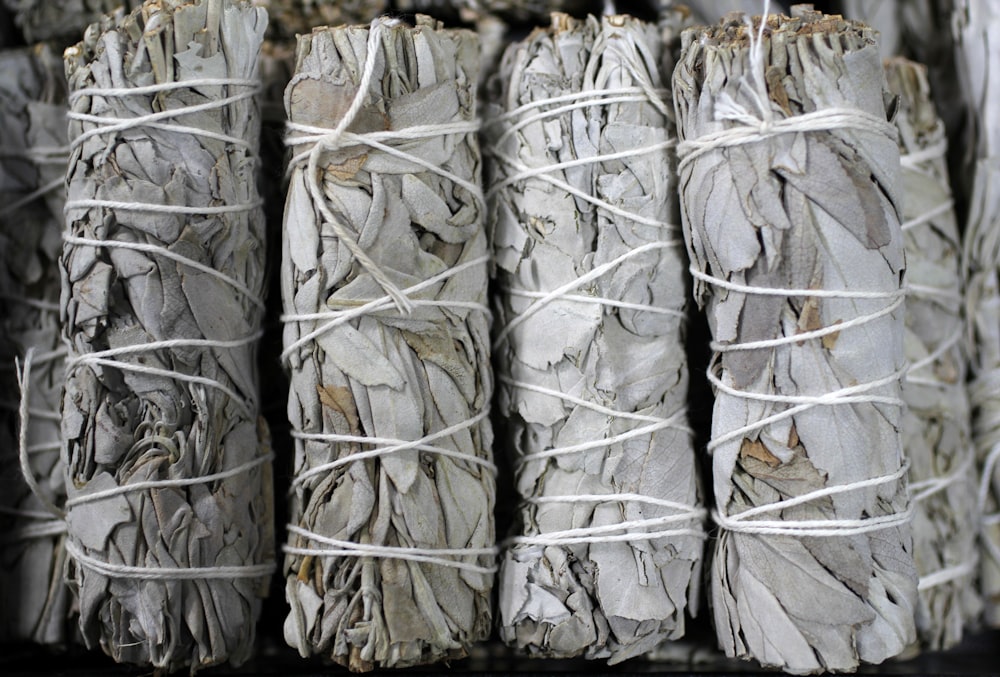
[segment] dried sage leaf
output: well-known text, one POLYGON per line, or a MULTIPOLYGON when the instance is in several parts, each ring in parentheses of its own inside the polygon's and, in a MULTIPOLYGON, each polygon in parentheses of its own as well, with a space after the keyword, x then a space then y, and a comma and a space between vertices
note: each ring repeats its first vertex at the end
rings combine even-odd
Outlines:
POLYGON ((979 499, 982 516, 980 585, 984 606, 984 621, 992 627, 1000 627, 1000 237, 1000 193, 995 189, 1000 182, 1000 51, 1000 8, 992 3, 956 0, 953 24, 958 72, 968 112, 966 147, 967 160, 962 177, 969 204, 964 233, 966 309, 972 343, 970 358, 971 376, 970 393, 973 415, 973 435, 980 475, 979 499))
POLYGON ((621 14, 579 21, 555 12, 551 28, 538 31, 507 49, 493 87, 488 135, 492 167, 490 221, 493 232, 496 277, 498 400, 520 502, 513 536, 502 557, 499 604, 501 639, 533 656, 602 658, 614 664, 684 634, 686 611, 696 611, 703 538, 692 436, 686 424, 687 362, 683 346, 687 293, 683 244, 678 226, 672 112, 658 73, 661 46, 658 27, 621 14))
POLYGON ((260 417, 255 348, 263 315, 264 222, 255 182, 261 118, 257 110, 258 60, 267 14, 249 3, 224 0, 161 0, 89 28, 83 42, 65 52, 70 88, 70 154, 66 226, 62 259, 62 320, 69 347, 62 427, 67 462, 69 581, 79 599, 81 631, 89 647, 99 645, 116 660, 172 670, 246 661, 254 649, 254 626, 274 567, 271 464, 267 428, 260 417))
POLYGON ((735 17, 706 29, 686 31, 673 83, 679 137, 681 212, 695 279, 695 297, 707 310, 715 354, 708 374, 716 392, 710 445, 719 536, 709 578, 717 636, 725 653, 796 673, 849 670, 895 656, 915 640, 916 577, 909 526, 910 511, 900 436, 903 408, 899 383, 904 370, 903 241, 899 213, 899 154, 892 125, 886 121, 885 79, 873 34, 867 26, 800 8, 796 18, 770 15, 765 22, 735 17))
POLYGON ((903 383, 903 397, 909 407, 902 420, 902 441, 910 464, 909 479, 915 509, 912 529, 920 595, 915 617, 921 647, 932 650, 948 649, 962 640, 964 626, 976 619, 981 606, 975 586, 979 513, 976 498, 975 454, 971 439, 970 409, 965 384, 968 359, 966 352, 959 236, 945 160, 946 148, 944 125, 933 109, 925 67, 899 57, 884 62, 889 90, 900 98, 895 120, 901 151, 904 231, 908 292, 905 317, 904 350, 910 365, 903 383))
POLYGON ((487 239, 483 218, 475 97, 479 60, 477 36, 418 16, 415 28, 387 18, 366 26, 319 28, 299 39, 295 72, 285 95, 293 157, 286 205, 282 273, 286 358, 291 380, 288 413, 296 440, 288 544, 285 549, 286 596, 291 608, 285 623, 285 640, 304 656, 319 655, 357 671, 416 665, 465 656, 471 644, 489 635, 495 552, 494 520, 495 486, 489 406, 492 394, 487 292, 487 239))
POLYGON ((0 327, 0 379, 3 394, 0 403, 0 570, 0 641, 31 641, 44 644, 65 644, 74 636, 70 589, 63 585, 65 527, 59 513, 66 496, 60 452, 60 413, 65 355, 59 324, 60 273, 57 263, 62 243, 63 179, 66 167, 66 84, 60 57, 45 45, 0 52, 0 327), (14 360, 24 366, 27 351, 34 350, 26 375, 28 419, 19 423, 18 381, 14 360), (20 425, 26 426, 25 451, 34 487, 23 479, 18 436, 20 425))

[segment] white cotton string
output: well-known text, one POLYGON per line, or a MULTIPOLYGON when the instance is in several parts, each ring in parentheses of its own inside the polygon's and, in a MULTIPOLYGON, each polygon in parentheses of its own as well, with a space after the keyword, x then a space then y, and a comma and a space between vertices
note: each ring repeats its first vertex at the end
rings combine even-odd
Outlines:
MULTIPOLYGON (((900 164, 903 169, 914 170, 922 169, 922 165, 927 162, 945 157, 947 153, 947 141, 942 132, 941 138, 935 143, 920 150, 901 154, 900 159, 900 164)), ((938 122, 938 125, 943 128, 943 123, 938 122)))
MULTIPOLYGON (((27 410, 29 419, 38 419, 57 423, 61 422, 62 418, 60 414, 49 410, 29 407, 27 410)), ((22 405, 20 401, 6 401, 0 401, 0 409, 15 412, 20 412, 22 405)))
POLYGON ((481 566, 453 558, 488 556, 494 558, 498 551, 496 547, 478 548, 424 548, 413 546, 391 546, 361 543, 327 537, 294 525, 288 525, 289 532, 301 537, 329 547, 323 548, 304 548, 284 545, 282 549, 284 553, 305 556, 328 557, 369 557, 385 559, 393 559, 438 565, 481 574, 494 574, 498 568, 494 565, 481 566))
POLYGON ((670 537, 689 536, 703 539, 707 536, 701 528, 686 527, 656 528, 679 523, 694 523, 699 526, 707 514, 704 509, 676 502, 640 494, 626 492, 611 494, 579 494, 575 495, 530 497, 523 502, 532 505, 556 504, 626 503, 637 503, 674 510, 676 514, 649 518, 627 520, 613 524, 552 531, 543 534, 515 536, 504 540, 503 547, 514 545, 559 546, 589 543, 632 542, 670 537))
MULTIPOLYGON (((547 172, 551 169, 551 165, 543 168, 546 171, 538 171, 539 168, 531 168, 516 159, 498 152, 494 149, 493 155, 496 160, 521 173, 528 173, 537 179, 550 184, 571 195, 608 212, 642 225, 674 231, 678 230, 678 226, 668 221, 644 216, 620 207, 610 202, 579 189, 547 172)), ((597 160, 598 156, 589 158, 592 162, 597 160)))
MULTIPOLYGON (((615 410, 595 402, 583 399, 564 392, 529 383, 516 380, 506 375, 501 374, 497 376, 498 381, 515 388, 535 392, 568 402, 574 405, 586 408, 606 416, 649 423, 662 423, 668 419, 661 417, 631 412, 615 410)), ((689 435, 694 435, 693 430, 686 425, 680 424, 675 417, 672 428, 689 435)), ((682 412, 686 413, 687 409, 685 407, 682 412)))
POLYGON ((494 184, 485 195, 488 199, 496 195, 500 191, 509 186, 526 179, 538 177, 543 174, 560 171, 571 168, 592 164, 597 164, 621 159, 632 158, 664 151, 676 145, 676 139, 668 139, 668 140, 638 149, 631 149, 612 153, 602 154, 526 169, 506 177, 501 181, 494 184))
POLYGON ((385 28, 398 24, 399 20, 384 18, 374 19, 370 26, 366 49, 366 60, 356 92, 351 104, 336 126, 319 139, 308 153, 305 173, 306 183, 314 205, 320 212, 325 222, 332 227, 337 238, 394 302, 401 313, 412 312, 412 306, 407 298, 386 273, 361 246, 342 219, 338 218, 327 203, 324 191, 320 183, 321 172, 320 161, 325 151, 337 149, 342 142, 342 136, 361 110, 369 95, 369 89, 375 73, 377 60, 385 28))
POLYGON ((839 333, 845 330, 864 325, 872 321, 891 314, 903 305, 905 295, 905 291, 887 305, 873 312, 859 316, 855 318, 826 326, 818 329, 770 339, 737 343, 726 343, 715 341, 711 341, 711 348, 719 353, 755 350, 771 348, 798 343, 839 333))
POLYGON ((752 295, 806 298, 812 297, 819 298, 829 298, 871 300, 894 300, 905 296, 905 290, 897 289, 886 291, 843 290, 821 289, 790 289, 759 287, 725 280, 703 272, 692 266, 689 270, 693 277, 714 286, 731 291, 752 295))
POLYGON ((82 493, 66 500, 66 508, 70 509, 79 505, 101 501, 112 497, 145 490, 179 488, 211 483, 231 478, 248 472, 274 459, 274 453, 268 453, 250 461, 219 472, 192 477, 132 482, 104 490, 82 493))
MULTIPOLYGON (((485 208, 485 198, 480 184, 462 177, 418 156, 387 144, 388 141, 417 141, 439 138, 444 135, 467 134, 474 134, 480 130, 479 121, 460 121, 430 125, 423 125, 395 130, 358 134, 344 131, 335 139, 330 137, 330 131, 322 128, 291 122, 286 123, 286 128, 291 132, 301 132, 308 136, 288 137, 285 145, 322 144, 325 150, 336 150, 355 145, 364 145, 389 155, 419 166, 465 189, 485 208)), ((293 157, 289 163, 289 172, 302 162, 307 161, 315 149, 315 148, 303 152, 293 157)))
POLYGON ((930 223, 935 219, 950 212, 954 208, 954 203, 953 199, 949 198, 920 215, 901 224, 901 229, 905 231, 930 223))
POLYGON ((70 150, 69 146, 60 146, 56 147, 42 146, 37 146, 20 149, 8 149, 0 148, 0 160, 20 160, 29 161, 39 165, 50 165, 65 164, 70 150))
POLYGON ((350 453, 332 461, 318 465, 296 474, 292 481, 292 488, 302 485, 311 477, 327 473, 335 469, 355 462, 411 450, 425 451, 481 466, 495 474, 496 468, 492 462, 474 455, 429 444, 439 439, 450 437, 463 430, 469 429, 487 418, 490 411, 485 410, 468 419, 429 434, 416 440, 407 441, 385 438, 327 433, 307 433, 292 431, 291 436, 295 439, 336 443, 359 444, 378 444, 387 445, 374 449, 350 453))
MULTIPOLYGON (((41 521, 4 532, 0 536, 0 545, 4 545, 33 540, 47 539, 65 534, 67 530, 67 524, 64 520, 53 519, 50 515, 46 515, 41 521)), ((14 513, 18 516, 27 516, 27 512, 14 513)))
POLYGON ((634 438, 650 435, 659 430, 677 427, 678 423, 686 414, 686 410, 681 410, 669 417, 655 422, 603 438, 562 447, 554 447, 542 451, 525 454, 518 457, 515 462, 518 467, 533 461, 580 453, 601 448, 609 447, 634 438))
POLYGON ((160 245, 147 243, 131 242, 116 240, 105 240, 79 237, 63 232, 63 241, 68 244, 98 248, 115 249, 121 249, 158 255, 219 280, 241 293, 244 297, 254 305, 263 310, 265 306, 263 299, 243 283, 212 267, 174 252, 160 245))
POLYGON ((710 368, 706 373, 709 380, 716 389, 734 397, 753 401, 799 405, 828 406, 869 402, 898 406, 903 406, 903 401, 896 397, 879 396, 866 394, 873 390, 897 383, 906 370, 897 371, 879 379, 856 384, 833 391, 828 391, 812 395, 782 395, 741 390, 725 384, 710 368))
POLYGON ((63 210, 67 212, 74 209, 100 208, 149 213, 208 216, 214 215, 249 212, 254 210, 264 204, 260 199, 244 203, 206 206, 174 205, 116 200, 94 199, 67 200, 63 210))
POLYGON ((65 544, 68 552, 79 565, 95 573, 111 578, 120 578, 142 580, 159 580, 163 581, 224 579, 228 580, 261 578, 270 576, 276 569, 275 562, 241 566, 183 567, 148 567, 130 566, 112 563, 97 559, 87 554, 70 539, 65 544))
MULTIPOLYGON (((42 352, 36 352, 32 361, 33 366, 37 366, 50 363, 65 358, 69 352, 66 348, 60 348, 55 350, 42 352)), ((16 364, 0 364, 0 371, 16 371, 16 364)))
POLYGON ((908 483, 912 501, 919 503, 965 479, 969 478, 974 468, 974 456, 970 454, 960 465, 947 475, 935 477, 929 479, 908 483))
POLYGON ((185 80, 132 88, 87 88, 71 93, 70 104, 84 96, 113 98, 140 96, 181 89, 188 90, 213 80, 216 85, 248 88, 244 92, 195 104, 128 118, 117 118, 70 111, 66 114, 69 119, 92 124, 97 126, 76 136, 70 143, 74 150, 91 138, 143 127, 193 135, 251 149, 254 145, 247 140, 196 127, 164 122, 186 115, 225 108, 229 105, 255 97, 259 90, 259 82, 255 80, 237 79, 204 79, 200 80, 185 80))
POLYGON ((60 312, 60 305, 57 303, 45 301, 33 298, 19 296, 6 293, 0 293, 0 300, 8 302, 15 303, 27 306, 43 312, 56 313, 60 312))
POLYGON ((648 243, 634 248, 615 258, 603 264, 596 266, 586 273, 541 296, 502 328, 493 342, 494 349, 498 348, 506 337, 518 326, 552 302, 560 300, 569 292, 612 271, 625 261, 649 251, 672 248, 679 246, 677 242, 656 241, 648 243))
POLYGON ((974 576, 978 561, 978 556, 974 553, 971 561, 941 569, 929 574, 919 577, 918 581, 917 590, 920 592, 964 578, 974 576))
POLYGON ((713 518, 720 527, 728 531, 764 535, 785 535, 799 537, 831 537, 863 534, 905 525, 912 519, 913 511, 912 501, 902 512, 872 517, 853 519, 817 519, 813 520, 753 519, 758 516, 813 502, 822 498, 879 486, 899 481, 908 473, 909 465, 907 461, 894 473, 840 485, 829 486, 794 497, 751 508, 734 515, 726 515, 719 509, 712 511, 713 518))
POLYGON ((18 443, 19 459, 22 477, 30 490, 43 506, 58 520, 62 520, 66 517, 64 510, 56 505, 41 489, 35 478, 30 463, 28 451, 28 432, 30 412, 29 406, 31 383, 30 377, 34 353, 34 348, 29 348, 25 354, 23 364, 19 360, 16 367, 17 375, 17 381, 20 392, 18 443))
POLYGON ((680 160, 678 167, 679 171, 685 169, 691 162, 711 151, 758 142, 789 133, 828 132, 840 129, 848 129, 882 135, 896 140, 897 129, 883 118, 859 109, 835 107, 766 122, 743 113, 729 111, 717 115, 717 119, 739 122, 741 126, 732 127, 708 134, 698 139, 679 142, 677 149, 680 160))
POLYGON ((964 336, 964 329, 959 327, 948 337, 943 341, 928 355, 910 364, 904 378, 905 383, 915 385, 938 387, 949 387, 953 384, 936 377, 926 377, 920 376, 914 373, 933 365, 951 350, 957 346, 964 336))
MULTIPOLYGON (((668 315, 680 318, 683 322, 687 322, 687 315, 680 310, 645 304, 621 301, 597 296, 590 296, 579 294, 565 294, 558 300, 599 305, 626 310, 630 310, 653 314, 668 315)), ((505 294, 517 297, 535 299, 545 298, 548 294, 544 292, 526 290, 514 288, 507 286, 500 286, 499 289, 505 294)))
POLYGON ((59 178, 48 183, 14 201, 0 208, 0 218, 6 217, 25 206, 46 195, 58 188, 64 185, 64 178, 59 178))
POLYGON ((256 332, 251 335, 232 340, 196 339, 177 339, 154 341, 76 355, 67 360, 66 367, 67 372, 81 366, 93 367, 98 366, 113 368, 134 373, 163 377, 168 379, 212 388, 224 394, 251 419, 255 418, 254 407, 246 398, 216 379, 140 364, 124 362, 113 358, 161 350, 167 351, 180 348, 229 349, 241 348, 251 344, 261 338, 262 332, 256 332))
MULTIPOLYGON (((495 145, 499 146, 519 130, 531 124, 577 110, 595 106, 628 103, 644 103, 648 101, 648 95, 643 87, 624 87, 598 90, 584 90, 532 101, 493 118, 487 123, 488 127, 506 123, 510 123, 499 136, 495 145), (525 116, 524 114, 532 110, 554 104, 567 104, 534 114, 525 116)), ((668 90, 657 90, 660 100, 668 94, 668 90)))
MULTIPOLYGON (((280 319, 286 323, 302 323, 329 320, 313 330, 301 336, 282 351, 280 359, 287 362, 294 352, 311 343, 318 337, 351 320, 393 308, 394 304, 390 296, 386 296, 368 301, 357 301, 362 304, 346 310, 333 310, 307 314, 283 314, 280 319)), ((447 280, 466 270, 480 266, 489 261, 489 257, 481 256, 451 267, 438 274, 404 289, 402 293, 408 297, 447 280)), ((410 304, 428 304, 431 302, 410 300, 410 304)), ((468 307, 457 302, 446 303, 457 307, 468 307)), ((486 307, 476 304, 475 308, 481 308, 485 311, 486 307)), ((337 302, 335 298, 330 302, 337 302)))

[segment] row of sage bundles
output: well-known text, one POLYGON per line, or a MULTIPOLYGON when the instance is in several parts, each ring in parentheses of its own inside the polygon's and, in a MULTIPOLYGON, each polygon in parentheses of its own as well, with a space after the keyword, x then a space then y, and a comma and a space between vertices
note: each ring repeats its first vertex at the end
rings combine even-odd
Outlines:
POLYGON ((317 654, 357 670, 411 665, 464 656, 471 643, 487 638, 491 625, 490 599, 495 569, 493 508, 495 483, 489 410, 492 391, 487 298, 487 254, 475 101, 479 59, 477 35, 419 17, 414 28, 384 18, 367 27, 322 28, 299 38, 295 72, 285 94, 293 159, 285 214, 282 289, 286 325, 284 355, 290 370, 289 416, 296 444, 286 563, 286 595, 291 609, 285 625, 285 639, 305 656, 317 654))
POLYGON ((736 19, 683 35, 682 57, 674 73, 680 160, 681 208, 699 303, 707 307, 715 354, 709 372, 716 394, 710 446, 719 537, 709 578, 717 635, 725 652, 797 673, 855 669, 860 661, 877 663, 896 655, 916 639, 914 623, 917 583, 909 525, 910 511, 900 432, 903 410, 900 381, 904 371, 903 246, 899 206, 899 155, 894 127, 887 122, 883 72, 873 32, 865 26, 805 10, 797 18, 736 19))
MULTIPOLYGON (((715 354, 709 374, 718 394, 712 443, 719 543, 710 577, 717 629, 725 651, 796 672, 852 668, 896 655, 917 638, 932 649, 954 644, 979 604, 971 590, 975 504, 963 377, 956 228, 943 166, 944 141, 921 71, 901 60, 886 66, 892 90, 902 98, 896 129, 886 121, 882 73, 868 28, 802 10, 797 19, 735 20, 689 33, 676 81, 683 216, 699 301, 708 305, 715 354), (900 288, 903 244, 910 255, 907 286, 900 288)), ((414 29, 384 18, 367 27, 320 29, 301 37, 286 103, 292 152, 282 273, 295 460, 286 566, 287 641, 304 655, 318 654, 360 671, 459 657, 488 634, 495 550, 486 228, 475 120, 476 37, 420 17, 414 29)), ((72 113, 63 310, 69 349, 63 432, 67 436, 70 579, 79 599, 83 637, 118 659, 172 669, 246 660, 271 564, 270 450, 259 416, 254 356, 262 310, 264 233, 255 177, 257 61, 266 20, 247 2, 172 0, 102 21, 67 56, 72 113)), ((492 88, 490 208, 497 282, 497 359, 505 446, 514 462, 519 498, 516 533, 505 542, 500 581, 501 637, 529 654, 625 660, 684 634, 684 613, 695 611, 703 530, 687 411, 687 368, 683 345, 687 306, 670 99, 658 73, 662 57, 658 29, 623 15, 578 21, 557 13, 551 27, 510 48, 492 88)), ((8 634, 61 642, 70 611, 61 581, 61 507, 56 402, 63 384, 52 293, 43 269, 59 245, 58 231, 38 229, 36 241, 8 235, 4 327, 27 336, 10 354, 39 350, 24 371, 28 455, 37 486, 22 483, 17 452, 2 458, 17 486, 3 510, 5 555, 34 578, 17 589, 35 611, 8 634)), ((58 99, 60 77, 20 61, 8 95, 13 138, 3 137, 4 185, 14 208, 53 221, 45 205, 62 157, 60 105, 25 104, 24 97, 58 99)))
POLYGON ((691 430, 686 426, 687 365, 684 347, 685 311, 688 305, 672 158, 672 115, 658 74, 660 45, 656 27, 622 15, 579 21, 554 13, 552 26, 507 49, 495 84, 488 138, 492 150, 491 209, 497 284, 497 358, 500 413, 506 426, 502 445, 513 461, 519 500, 515 530, 502 555, 499 601, 501 638, 532 655, 563 657, 582 655, 617 662, 653 649, 659 642, 683 635, 685 614, 696 605, 703 541, 691 430))
POLYGON ((266 427, 259 419, 255 348, 263 309, 264 225, 255 183, 259 120, 256 104, 258 55, 267 15, 247 2, 220 0, 162 0, 148 3, 126 17, 92 26, 81 43, 66 52, 70 92, 70 155, 63 267, 62 319, 68 347, 62 429, 67 463, 69 579, 78 598, 82 634, 89 646, 99 645, 116 660, 148 664, 169 670, 245 660, 253 650, 255 624, 274 564, 270 459, 266 427))
POLYGON ((70 593, 62 583, 65 558, 62 506, 65 496, 60 449, 60 402, 62 394, 64 357, 59 322, 60 273, 57 263, 62 244, 60 236, 64 201, 63 181, 66 165, 66 87, 62 61, 54 51, 43 46, 0 52, 0 378, 4 395, 0 405, 0 570, 0 641, 29 640, 49 644, 62 644, 71 636, 70 593), (20 361, 22 376, 15 374, 15 359, 20 361), (18 404, 18 380, 24 392, 18 404), (18 439, 20 426, 25 434, 18 439))

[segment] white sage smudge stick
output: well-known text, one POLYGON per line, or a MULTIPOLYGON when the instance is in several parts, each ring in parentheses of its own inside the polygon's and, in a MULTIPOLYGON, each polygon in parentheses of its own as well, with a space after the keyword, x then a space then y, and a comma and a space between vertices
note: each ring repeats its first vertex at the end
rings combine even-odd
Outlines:
POLYGON ((506 427, 503 445, 513 464, 520 503, 515 531, 502 556, 499 603, 501 639, 533 656, 604 658, 615 664, 684 634, 685 613, 696 609, 703 535, 691 431, 686 425, 687 365, 683 339, 687 295, 683 243, 677 223, 676 175, 673 171, 672 111, 658 73, 660 44, 658 27, 621 14, 580 20, 554 12, 552 26, 507 49, 494 85, 489 131, 493 173, 489 180, 496 274, 498 401, 506 427))
POLYGON ((81 43, 65 52, 70 89, 70 156, 63 268, 62 318, 69 347, 62 427, 67 461, 69 580, 79 600, 81 629, 88 646, 100 645, 113 659, 171 670, 245 661, 254 649, 254 627, 274 564, 270 456, 266 427, 259 418, 255 351, 263 309, 264 223, 255 183, 260 124, 256 101, 258 56, 267 14, 245 2, 222 0, 162 0, 148 3, 126 17, 90 27, 81 43))
POLYGON ((60 274, 57 263, 61 248, 63 187, 66 165, 66 85, 61 58, 45 45, 0 52, 0 295, 0 380, 3 384, 0 405, 0 565, 0 641, 26 640, 46 644, 64 644, 72 637, 71 594, 62 581, 65 562, 63 504, 66 495, 60 458, 60 413, 65 355, 59 325, 60 274), (18 391, 23 391, 24 402, 18 402, 18 391), (19 375, 15 368, 15 359, 22 367, 19 375))
POLYGON ((103 15, 111 13, 121 8, 128 11, 142 4, 140 0, 0 0, 5 5, 12 16, 14 23, 28 42, 51 41, 67 44, 74 43, 80 39, 85 29, 91 24, 101 19, 103 15))
POLYGON ((850 670, 895 656, 915 640, 916 580, 909 523, 911 517, 901 443, 903 352, 903 239, 898 208, 899 160, 895 128, 887 122, 882 64, 869 27, 801 8, 801 16, 732 21, 683 33, 682 55, 673 79, 679 138, 681 209, 698 302, 707 308, 715 353, 708 375, 716 391, 711 443, 718 540, 709 579, 717 637, 727 655, 748 658, 795 673, 850 670))
POLYGON ((971 376, 970 397, 973 409, 973 433, 980 479, 978 498, 982 515, 980 587, 984 605, 984 619, 989 626, 1000 627, 1000 7, 996 3, 956 0, 954 22, 957 67, 968 112, 964 190, 968 198, 968 211, 964 234, 964 256, 967 314, 972 342, 970 357, 971 376))
POLYGON ((921 647, 932 650, 947 649, 961 642, 964 627, 977 617, 980 605, 975 589, 978 521, 975 462, 965 378, 967 370, 959 237, 945 160, 947 149, 944 125, 935 113, 924 66, 899 57, 884 62, 890 92, 900 97, 895 122, 899 135, 902 171, 904 245, 907 256, 907 292, 904 347, 909 366, 903 385, 903 397, 909 407, 902 420, 902 440, 910 465, 910 488, 915 510, 912 529, 920 595, 915 617, 921 647))
POLYGON ((291 380, 288 410, 295 450, 288 544, 285 549, 286 595, 291 608, 285 623, 285 640, 304 656, 319 655, 358 671, 415 665, 465 656, 469 646, 490 634, 495 554, 495 477, 489 409, 492 392, 487 291, 487 249, 476 116, 478 42, 473 32, 447 29, 420 15, 414 28, 386 18, 362 27, 322 28, 299 38, 295 73, 285 93, 292 151, 282 266, 282 292, 286 324, 284 354, 291 380))

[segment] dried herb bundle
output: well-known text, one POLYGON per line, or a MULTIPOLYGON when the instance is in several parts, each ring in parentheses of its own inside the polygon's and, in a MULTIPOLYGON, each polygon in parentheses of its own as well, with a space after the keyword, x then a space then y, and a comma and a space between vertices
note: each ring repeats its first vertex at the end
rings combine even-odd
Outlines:
POLYGON ((0 52, 0 327, 0 378, 4 393, 0 408, 0 570, 0 641, 27 640, 48 644, 62 644, 72 635, 70 592, 62 583, 65 554, 63 543, 65 528, 59 514, 66 495, 60 458, 60 402, 62 394, 64 353, 58 320, 60 277, 57 261, 61 248, 63 186, 66 164, 66 85, 60 58, 44 46, 0 52), (24 440, 27 465, 34 487, 23 479, 19 452, 18 391, 15 358, 23 364, 28 350, 34 351, 26 376, 28 416, 24 440))
POLYGON ((475 115, 479 41, 470 31, 447 30, 424 16, 413 28, 385 19, 366 27, 323 28, 300 38, 295 74, 285 94, 294 155, 285 215, 282 290, 286 314, 285 353, 292 381, 288 409, 296 444, 291 517, 285 567, 290 612, 285 625, 285 639, 303 655, 318 654, 358 671, 414 665, 463 656, 470 644, 489 635, 495 552, 493 515, 495 484, 488 413, 492 390, 486 298, 487 250, 475 115))
POLYGON ((83 42, 65 52, 70 86, 69 198, 62 259, 64 331, 70 346, 62 421, 68 471, 69 579, 79 598, 82 633, 89 646, 98 644, 117 661, 145 663, 168 670, 246 660, 254 648, 254 626, 273 566, 271 471, 266 427, 259 418, 255 350, 263 309, 264 223, 255 183, 260 124, 256 101, 258 56, 267 14, 245 2, 222 0, 162 0, 145 4, 127 17, 93 26, 83 42))
POLYGON ((579 655, 619 662, 684 633, 685 611, 696 607, 703 537, 691 434, 686 425, 687 365, 683 342, 687 295, 683 244, 677 223, 676 176, 672 169, 672 115, 658 73, 660 43, 657 27, 623 15, 580 21, 555 13, 550 30, 539 30, 506 51, 494 88, 489 135, 493 164, 491 211, 497 283, 499 403, 506 427, 504 442, 513 463, 521 503, 515 535, 503 554, 500 581, 501 638, 530 654, 563 657, 579 655))
POLYGON ((976 536, 978 528, 974 452, 971 441, 970 412, 965 383, 968 356, 965 350, 959 237, 944 156, 947 148, 943 124, 934 111, 924 67, 902 58, 887 60, 885 67, 890 92, 898 96, 899 106, 895 119, 902 156, 903 222, 908 288, 904 350, 910 366, 904 381, 903 394, 908 407, 902 422, 903 445, 910 463, 909 475, 915 510, 913 525, 914 555, 920 580, 916 621, 921 647, 935 650, 948 648, 961 642, 964 626, 977 616, 980 604, 975 589, 976 536))
POLYGON ((140 0, 0 0, 12 15, 14 22, 29 43, 41 41, 53 41, 67 44, 76 42, 81 38, 85 29, 92 23, 100 20, 102 16, 123 8, 127 11, 142 5, 140 0))
POLYGON ((963 169, 964 189, 969 201, 964 236, 964 250, 967 315, 973 342, 970 355, 971 378, 970 397, 973 409, 973 433, 981 482, 978 493, 982 517, 980 582, 986 623, 1000 628, 1000 193, 996 188, 1000 183, 1000 33, 1000 8, 993 3, 957 0, 954 21, 957 65, 968 113, 967 164, 963 169))
POLYGON ((709 580, 717 634, 724 652, 796 673, 855 669, 860 661, 877 663, 898 654, 915 639, 916 579, 909 526, 910 511, 899 431, 903 408, 899 384, 903 371, 903 240, 898 213, 899 156, 894 128, 886 121, 884 76, 873 34, 867 26, 804 10, 798 18, 734 19, 683 34, 682 56, 674 75, 680 162, 681 209, 699 303, 707 307, 715 354, 709 375, 716 390, 711 448, 719 539, 709 580))

